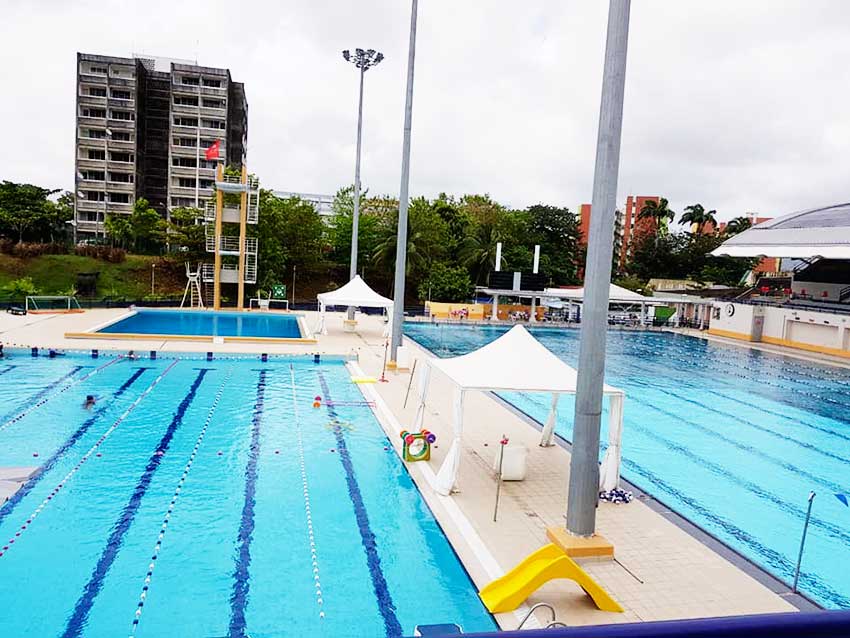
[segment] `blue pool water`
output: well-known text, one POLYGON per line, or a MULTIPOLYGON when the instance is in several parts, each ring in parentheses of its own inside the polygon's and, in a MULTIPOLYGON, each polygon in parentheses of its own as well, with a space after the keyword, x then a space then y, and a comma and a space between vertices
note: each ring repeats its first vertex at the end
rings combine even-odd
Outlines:
MULTIPOLYGON (((612 331, 608 335, 606 381, 625 390, 622 476, 788 583, 792 580, 810 490, 816 493, 800 580, 801 589, 825 607, 850 609, 850 510, 833 495, 850 491, 850 371, 796 359, 669 333, 612 331)), ((448 326, 408 322, 404 332, 440 356, 452 356, 468 352, 500 336, 507 328, 448 326)), ((537 329, 534 336, 571 365, 578 363, 578 330, 537 329)), ((537 420, 545 421, 551 399, 543 395, 505 393, 503 397, 537 420)), ((571 441, 574 399, 561 397, 556 433, 571 441)), ((607 425, 603 419, 602 441, 607 440, 607 425)))
POLYGON ((143 636, 243 637, 412 635, 416 623, 460 622, 469 630, 493 630, 495 625, 450 546, 341 361, 315 364, 301 359, 137 360, 67 356, 49 360, 18 352, 0 362, 0 467, 40 465, 40 472, 0 510, 0 637, 143 636), (99 398, 89 412, 80 405, 88 393, 99 398), (312 408, 314 396, 322 396, 322 408, 312 408))
POLYGON ((215 336, 277 338, 299 338, 301 335, 296 316, 265 313, 227 312, 215 311, 185 311, 137 309, 129 316, 96 331, 102 333, 138 333, 142 334, 215 336))

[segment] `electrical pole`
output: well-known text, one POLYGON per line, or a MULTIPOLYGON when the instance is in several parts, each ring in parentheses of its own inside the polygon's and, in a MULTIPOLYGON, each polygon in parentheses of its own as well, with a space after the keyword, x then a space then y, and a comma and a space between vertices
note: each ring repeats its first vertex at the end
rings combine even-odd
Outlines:
POLYGON ((599 493, 599 474, 600 420, 602 407, 608 308, 613 249, 613 240, 621 137, 630 8, 630 0, 610 0, 593 189, 591 216, 586 260, 574 426, 567 508, 567 531, 578 536, 591 536, 595 530, 595 517, 599 493))
POLYGON ((416 35, 418 0, 412 0, 410 28, 404 127, 401 180, 400 186, 394 292, 390 360, 394 365, 397 360, 397 351, 402 342, 402 335, 404 316, 404 305, 409 198, 409 181, 414 73, 416 35))

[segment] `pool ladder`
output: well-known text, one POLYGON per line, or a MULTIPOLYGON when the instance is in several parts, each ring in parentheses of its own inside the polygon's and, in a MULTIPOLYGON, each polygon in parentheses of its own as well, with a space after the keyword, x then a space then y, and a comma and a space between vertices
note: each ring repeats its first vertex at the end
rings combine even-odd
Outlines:
POLYGON ((547 629, 557 627, 568 627, 565 623, 556 620, 556 614, 554 608, 548 603, 541 602, 536 604, 528 611, 526 615, 516 628, 517 631, 521 630, 537 609, 542 608, 548 609, 551 614, 551 620, 545 625, 544 629, 547 629))

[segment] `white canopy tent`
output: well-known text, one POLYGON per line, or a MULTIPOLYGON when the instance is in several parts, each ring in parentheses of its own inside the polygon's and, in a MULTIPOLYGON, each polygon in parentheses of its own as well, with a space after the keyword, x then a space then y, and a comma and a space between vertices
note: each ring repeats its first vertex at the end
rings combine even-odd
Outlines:
MULTIPOLYGON (((319 305, 319 320, 315 333, 328 334, 325 322, 326 307, 331 306, 385 308, 390 315, 393 304, 393 300, 380 295, 370 288, 360 276, 356 275, 348 283, 336 290, 318 294, 317 297, 319 305)), ((391 316, 390 321, 387 325, 391 325, 391 316)))
MULTIPOLYGON (((444 359, 429 358, 419 381, 420 401, 413 430, 422 428, 425 412, 425 405, 432 370, 436 369, 446 375, 455 385, 452 445, 437 475, 437 492, 447 496, 455 485, 461 454, 461 442, 463 427, 463 405, 466 391, 511 391, 552 393, 551 409, 542 433, 540 446, 552 445, 556 420, 558 399, 561 394, 576 394, 577 371, 561 360, 530 334, 524 327, 517 325, 501 337, 477 350, 462 356, 444 359)), ((604 458, 600 475, 600 487, 606 491, 618 487, 621 450, 624 392, 605 383, 603 392, 610 397, 609 424, 609 445, 604 458)))
MULTIPOLYGON (((611 283, 609 286, 609 299, 611 303, 651 303, 657 301, 651 297, 648 297, 611 283)), ((583 301, 584 297, 584 287, 577 287, 575 288, 545 288, 545 295, 573 301, 583 301)))

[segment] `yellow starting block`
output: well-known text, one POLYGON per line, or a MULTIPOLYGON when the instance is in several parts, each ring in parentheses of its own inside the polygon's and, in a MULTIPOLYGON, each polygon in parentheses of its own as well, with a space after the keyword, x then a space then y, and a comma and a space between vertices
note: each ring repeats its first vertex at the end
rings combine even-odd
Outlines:
POLYGON ((358 384, 372 384, 377 382, 377 379, 373 377, 357 376, 353 376, 355 377, 351 377, 353 383, 358 384))
POLYGON ((558 578, 573 579, 591 598, 600 610, 614 612, 624 612, 622 607, 556 543, 551 543, 531 554, 512 570, 484 587, 479 594, 487 609, 492 613, 508 612, 517 609, 531 594, 548 581, 558 578))

